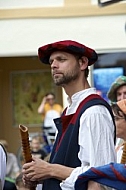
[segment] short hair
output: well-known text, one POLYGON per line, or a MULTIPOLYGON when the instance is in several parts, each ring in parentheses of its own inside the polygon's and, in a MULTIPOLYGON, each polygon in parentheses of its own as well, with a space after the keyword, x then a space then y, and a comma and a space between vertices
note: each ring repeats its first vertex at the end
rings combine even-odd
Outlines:
POLYGON ((45 94, 45 96, 52 95, 55 99, 55 94, 53 92, 49 92, 45 94))
POLYGON ((89 74, 89 70, 88 66, 85 70, 85 78, 88 78, 89 74))
MULTIPOLYGON (((89 74, 89 67, 87 65, 87 67, 84 72, 85 72, 85 78, 88 78, 89 74)), ((73 54, 75 57, 77 61, 83 57, 79 55, 75 55, 73 54)), ((88 59, 88 58, 87 57, 87 59, 88 59)))
POLYGON ((22 179, 23 175, 21 172, 16 178, 15 180, 15 184, 20 187, 24 187, 24 184, 22 179))

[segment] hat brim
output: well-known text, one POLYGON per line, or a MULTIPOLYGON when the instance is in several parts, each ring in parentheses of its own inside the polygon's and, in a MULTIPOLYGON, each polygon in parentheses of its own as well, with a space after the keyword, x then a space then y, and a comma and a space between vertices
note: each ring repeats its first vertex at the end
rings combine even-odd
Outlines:
POLYGON ((113 102, 116 102, 117 100, 117 99, 116 95, 117 97, 116 93, 119 88, 125 85, 126 85, 126 76, 122 76, 118 77, 114 83, 112 85, 109 90, 107 94, 108 98, 113 102))
POLYGON ((108 93, 108 97, 112 102, 116 102, 117 101, 116 94, 117 89, 121 86, 117 86, 116 84, 113 84, 109 92, 108 93))
POLYGON ((49 44, 46 45, 39 48, 38 51, 38 55, 41 62, 45 64, 49 64, 49 59, 51 54, 56 51, 62 51, 77 55, 81 56, 85 56, 87 57, 89 61, 88 64, 89 66, 93 64, 97 61, 98 57, 97 53, 92 49, 84 45, 74 41, 68 40, 64 40, 66 41, 61 41, 49 44))

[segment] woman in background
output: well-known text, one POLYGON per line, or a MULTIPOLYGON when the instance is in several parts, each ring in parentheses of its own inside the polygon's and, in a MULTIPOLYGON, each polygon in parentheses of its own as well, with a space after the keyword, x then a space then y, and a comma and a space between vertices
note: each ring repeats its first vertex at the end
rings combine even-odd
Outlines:
MULTIPOLYGON (((121 163, 124 146, 124 143, 126 143, 126 99, 122 99, 124 100, 117 101, 116 103, 112 103, 111 107, 112 107, 113 112, 115 120, 116 128, 116 135, 117 139, 122 139, 122 144, 116 146, 117 156, 117 162, 119 163, 111 163, 107 165, 96 167, 92 167, 87 171, 78 176, 78 178, 76 181, 75 186, 75 190, 101 190, 100 185, 100 184, 105 185, 106 185, 107 190, 108 190, 109 187, 111 187, 117 190, 122 190, 126 189, 126 164, 122 164, 121 163), (87 187, 88 184, 88 189, 87 187)), ((124 157, 123 160, 124 162, 124 157)), ((126 163, 126 159, 125 162, 126 163)))
POLYGON ((47 93, 42 100, 42 101, 38 108, 38 113, 41 114, 42 114, 42 121, 44 128, 47 128, 48 132, 52 134, 54 136, 55 136, 56 130, 56 129, 53 119, 60 117, 61 114, 63 110, 62 106, 60 104, 56 103, 55 96, 55 94, 51 92, 49 93, 47 93))
POLYGON ((116 146, 117 156, 117 162, 120 163, 121 161, 122 154, 124 145, 124 143, 126 140, 126 99, 124 99, 117 102, 118 103, 113 103, 111 107, 112 107, 113 112, 115 120, 116 128, 116 137, 122 139, 122 143, 121 144, 116 146))

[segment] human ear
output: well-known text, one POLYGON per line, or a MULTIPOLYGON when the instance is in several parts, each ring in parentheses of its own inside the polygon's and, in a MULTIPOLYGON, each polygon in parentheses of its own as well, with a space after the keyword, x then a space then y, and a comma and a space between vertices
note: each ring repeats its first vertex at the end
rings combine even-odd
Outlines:
POLYGON ((88 66, 88 58, 84 56, 83 56, 79 59, 79 63, 80 65, 82 70, 86 69, 88 66))

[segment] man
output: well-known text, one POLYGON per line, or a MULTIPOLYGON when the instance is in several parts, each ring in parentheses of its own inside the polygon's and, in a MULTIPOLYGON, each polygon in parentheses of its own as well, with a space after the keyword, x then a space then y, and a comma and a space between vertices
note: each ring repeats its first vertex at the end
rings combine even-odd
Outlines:
POLYGON ((6 172, 6 167, 7 157, 6 152, 3 146, 0 144, 0 190, 3 190, 5 180, 6 172))
POLYGON ((43 186, 42 190, 74 190, 74 183, 77 179, 78 175, 87 170, 92 166, 98 166, 106 164, 116 160, 115 158, 114 139, 114 126, 112 117, 112 113, 110 107, 100 96, 96 94, 96 89, 90 87, 87 79, 89 71, 88 65, 89 66, 93 64, 97 61, 97 53, 93 49, 89 48, 84 45, 74 41, 66 40, 57 42, 40 47, 38 52, 41 62, 46 64, 50 64, 52 76, 55 84, 63 87, 65 91, 69 98, 69 105, 64 111, 61 117, 54 120, 57 127, 58 131, 57 137, 52 151, 49 163, 42 160, 35 159, 30 163, 24 164, 23 168, 24 180, 26 184, 32 181, 36 181, 43 180, 43 186))
POLYGON ((121 76, 117 78, 112 84, 108 92, 108 98, 109 98, 111 102, 115 102, 119 101, 123 99, 126 99, 126 76, 121 76))

